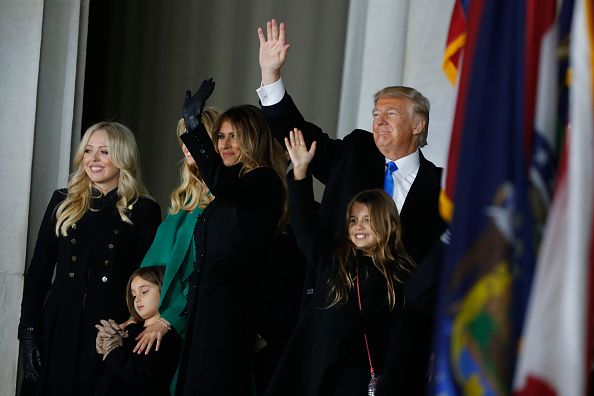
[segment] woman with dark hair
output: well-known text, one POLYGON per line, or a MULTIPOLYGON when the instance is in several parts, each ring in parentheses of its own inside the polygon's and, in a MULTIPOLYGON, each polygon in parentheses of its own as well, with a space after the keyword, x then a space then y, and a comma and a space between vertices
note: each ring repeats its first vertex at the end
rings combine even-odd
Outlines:
POLYGON ((187 307, 188 325, 176 393, 180 395, 250 395, 253 390, 253 353, 258 321, 259 290, 254 286, 260 279, 260 266, 265 262, 269 248, 285 212, 285 191, 284 172, 286 161, 282 149, 271 137, 266 121, 258 108, 248 105, 232 107, 220 116, 214 126, 214 144, 200 120, 202 107, 214 88, 213 79, 203 81, 198 92, 192 97, 188 91, 184 105, 184 118, 189 132, 180 137, 196 162, 203 179, 215 198, 206 208, 199 219, 194 234, 196 250, 196 260, 192 275, 187 307))
POLYGON ((23 387, 26 393, 33 387, 37 395, 92 395, 97 374, 101 361, 94 348, 96 332, 95 325, 101 318, 112 318, 121 323, 129 317, 125 302, 126 283, 132 272, 138 267, 150 245, 160 222, 160 207, 150 197, 141 181, 138 149, 132 131, 117 122, 103 122, 91 126, 84 134, 73 161, 74 172, 70 176, 67 189, 55 191, 46 210, 39 232, 33 256, 25 278, 21 315, 18 332, 25 379, 23 387))

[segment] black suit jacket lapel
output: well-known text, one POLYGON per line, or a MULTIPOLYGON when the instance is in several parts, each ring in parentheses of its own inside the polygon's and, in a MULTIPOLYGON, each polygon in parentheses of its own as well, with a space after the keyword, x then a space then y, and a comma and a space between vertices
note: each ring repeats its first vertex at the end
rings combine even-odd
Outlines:
POLYGON ((372 183, 376 188, 383 189, 384 187, 384 177, 386 165, 385 158, 381 152, 377 148, 372 154, 371 162, 371 166, 369 174, 369 177, 374 179, 372 183))
POLYGON ((419 204, 424 201, 418 197, 423 197, 426 192, 427 170, 428 172, 429 163, 422 154, 419 149, 420 163, 419 170, 411 187, 408 193, 400 213, 401 217, 403 214, 407 217, 415 213, 419 210, 419 204))

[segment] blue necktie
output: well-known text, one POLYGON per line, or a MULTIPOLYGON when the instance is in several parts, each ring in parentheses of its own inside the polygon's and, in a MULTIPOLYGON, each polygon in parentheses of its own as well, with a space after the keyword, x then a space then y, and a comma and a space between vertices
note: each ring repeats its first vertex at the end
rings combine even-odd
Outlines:
POLYGON ((392 161, 390 161, 386 163, 386 169, 384 179, 384 191, 391 197, 393 196, 394 190, 394 180, 392 175, 398 168, 396 164, 392 161))

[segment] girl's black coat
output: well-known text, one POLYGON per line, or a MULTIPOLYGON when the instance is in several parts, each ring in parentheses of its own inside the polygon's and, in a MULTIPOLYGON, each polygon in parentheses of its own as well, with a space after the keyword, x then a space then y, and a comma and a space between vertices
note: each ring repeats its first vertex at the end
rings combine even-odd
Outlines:
POLYGON ((166 333, 161 342, 159 351, 152 350, 149 354, 138 354, 132 352, 136 344, 135 338, 145 329, 140 325, 132 324, 127 327, 128 337, 124 339, 124 346, 116 348, 109 353, 105 360, 105 367, 99 378, 95 396, 130 396, 135 394, 145 396, 163 396, 170 395, 170 385, 179 361, 181 349, 181 338, 174 329, 166 333))
MULTIPOLYGON (((318 272, 317 283, 311 304, 298 325, 291 339, 268 389, 267 395, 366 395, 370 372, 363 332, 367 334, 372 362, 377 375, 389 375, 389 369, 394 363, 393 349, 399 310, 403 303, 402 287, 397 288, 397 307, 392 310, 388 308, 385 280, 368 257, 353 257, 348 264, 350 272, 355 274, 355 267, 359 265, 362 312, 358 308, 356 287, 351 292, 347 303, 327 308, 328 287, 326 282, 334 269, 335 261, 330 235, 319 222, 314 203, 310 178, 300 181, 289 180, 289 195, 291 222, 300 247, 309 262, 318 272)), ((389 389, 385 389, 386 394, 391 394, 389 389)))
POLYGON ((148 198, 139 198, 132 206, 129 215, 134 225, 122 221, 115 205, 118 198, 116 188, 106 195, 92 200, 92 208, 73 226, 69 229, 66 237, 57 237, 55 231, 57 206, 66 198, 67 190, 55 190, 46 210, 39 232, 33 256, 25 278, 20 324, 24 328, 33 327, 39 331, 42 366, 42 370, 36 393, 42 395, 69 395, 92 394, 101 360, 95 350, 95 339, 97 332, 94 326, 101 319, 113 319, 121 323, 130 317, 125 302, 126 287, 129 276, 140 264, 153 239, 160 221, 160 209, 158 204, 148 198), (55 268, 55 278, 51 280, 55 268))
POLYGON ((196 261, 188 298, 188 327, 184 344, 176 393, 186 395, 249 395, 253 388, 253 353, 256 330, 260 324, 258 312, 262 300, 256 282, 261 282, 268 253, 279 222, 283 200, 282 180, 271 168, 261 167, 240 175, 241 164, 230 167, 224 166, 207 133, 203 129, 182 135, 182 139, 197 163, 201 175, 215 197, 198 220, 195 231, 196 261))

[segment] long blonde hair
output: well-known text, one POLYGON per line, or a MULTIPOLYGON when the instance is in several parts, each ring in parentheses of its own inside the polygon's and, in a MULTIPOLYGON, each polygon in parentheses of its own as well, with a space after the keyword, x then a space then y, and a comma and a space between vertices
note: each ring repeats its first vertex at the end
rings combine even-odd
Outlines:
POLYGON ((241 152, 240 160, 242 164, 240 175, 244 175, 250 171, 259 167, 267 167, 272 168, 282 181, 283 191, 283 202, 280 225, 286 224, 287 216, 287 184, 286 180, 287 158, 281 145, 272 138, 267 122, 261 110, 254 105, 241 105, 229 108, 218 118, 214 126, 213 138, 214 146, 217 151, 218 132, 224 122, 229 122, 233 127, 241 152))
POLYGON ((106 133, 108 151, 112 162, 119 170, 117 193, 119 198, 116 204, 121 219, 126 222, 132 224, 131 220, 128 215, 129 211, 128 207, 136 202, 139 196, 149 196, 141 178, 139 151, 133 133, 125 126, 116 122, 100 122, 89 127, 84 133, 73 160, 74 172, 69 176, 67 198, 57 207, 56 216, 57 220, 55 230, 57 236, 66 236, 68 228, 80 220, 91 207, 91 200, 94 196, 93 183, 85 171, 83 160, 85 149, 92 134, 101 129, 106 133))
MULTIPOLYGON (((172 193, 170 197, 171 205, 168 213, 175 214, 182 210, 190 212, 197 207, 204 208, 215 198, 209 191, 208 188, 199 175, 197 166, 189 166, 187 158, 184 158, 180 167, 180 183, 172 193)), ((221 111, 214 107, 208 107, 202 113, 201 120, 212 139, 214 124, 221 111)), ((184 120, 180 119, 177 125, 177 135, 180 147, 184 144, 179 137, 186 132, 186 126, 184 120)))
POLYGON ((356 202, 367 206, 370 213, 371 225, 377 239, 377 244, 364 253, 370 255, 373 263, 383 276, 386 282, 388 304, 391 310, 396 306, 396 285, 403 282, 404 275, 412 273, 415 267, 414 261, 407 253, 401 241, 401 230, 400 221, 395 203, 384 191, 377 189, 361 191, 348 204, 346 212, 346 225, 344 233, 346 239, 338 248, 336 254, 336 267, 327 282, 330 290, 328 298, 328 308, 348 301, 349 292, 353 288, 355 279, 348 267, 349 259, 361 253, 348 238, 348 226, 352 206, 356 202))

